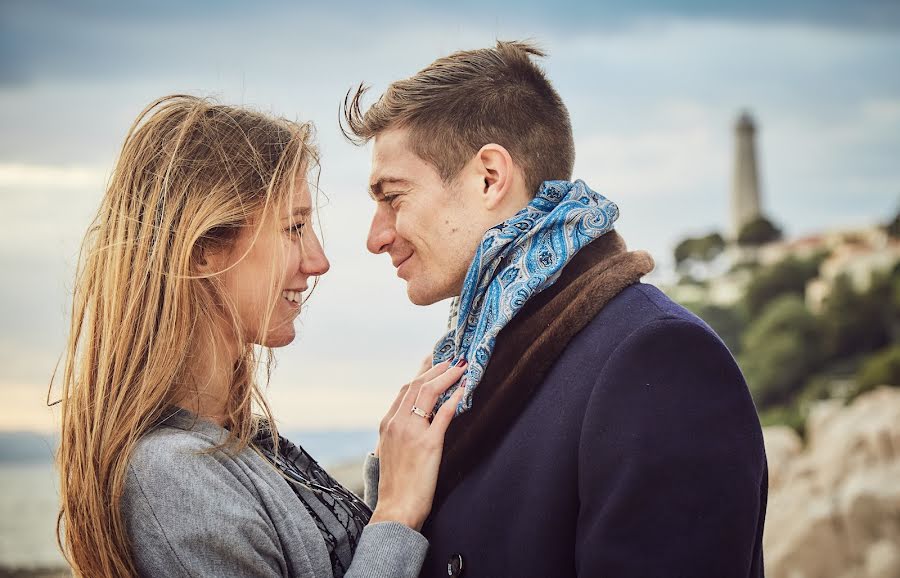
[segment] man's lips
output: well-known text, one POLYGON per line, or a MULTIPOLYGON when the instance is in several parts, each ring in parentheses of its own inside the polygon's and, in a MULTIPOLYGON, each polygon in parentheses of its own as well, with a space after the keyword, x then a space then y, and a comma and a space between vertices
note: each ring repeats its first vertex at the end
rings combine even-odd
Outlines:
POLYGON ((411 254, 407 256, 399 259, 392 259, 393 267, 398 268, 409 259, 412 255, 413 254, 411 254))

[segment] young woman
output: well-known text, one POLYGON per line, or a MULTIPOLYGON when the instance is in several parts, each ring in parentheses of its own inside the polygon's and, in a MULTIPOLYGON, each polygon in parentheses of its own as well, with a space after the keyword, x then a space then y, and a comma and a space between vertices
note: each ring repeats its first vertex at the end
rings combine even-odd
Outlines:
POLYGON ((289 344, 309 281, 327 272, 329 264, 310 222, 314 210, 306 177, 319 166, 309 126, 187 96, 163 97, 144 110, 130 130, 99 211, 82 247, 63 379, 61 443, 58 458, 61 480, 60 542, 77 576, 266 576, 417 576, 428 544, 418 531, 430 509, 445 432, 459 397, 430 414, 439 395, 461 377, 465 363, 435 365, 403 388, 382 422, 378 449, 366 464, 366 503, 339 485, 303 449, 279 437, 256 375, 271 368, 272 349, 289 344))

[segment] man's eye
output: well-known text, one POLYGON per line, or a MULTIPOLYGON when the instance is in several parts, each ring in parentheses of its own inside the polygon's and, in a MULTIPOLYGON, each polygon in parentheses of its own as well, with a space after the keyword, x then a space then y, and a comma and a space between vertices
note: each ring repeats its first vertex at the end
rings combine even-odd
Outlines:
POLYGON ((398 194, 391 194, 389 195, 384 195, 383 200, 384 198, 384 201, 392 206, 394 206, 397 199, 399 199, 400 195, 398 194))

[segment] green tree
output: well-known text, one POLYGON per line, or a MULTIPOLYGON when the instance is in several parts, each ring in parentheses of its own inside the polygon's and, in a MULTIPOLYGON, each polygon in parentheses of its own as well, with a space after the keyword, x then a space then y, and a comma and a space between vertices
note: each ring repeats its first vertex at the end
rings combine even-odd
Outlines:
POLYGON ((801 297, 805 295, 806 284, 812 279, 818 276, 819 268, 827 253, 821 253, 809 258, 801 259, 794 257, 789 257, 771 266, 758 271, 748 285, 745 295, 745 303, 749 315, 754 318, 772 301, 783 295, 794 295, 801 297))
POLYGON ((783 235, 781 230, 765 217, 760 216, 742 226, 737 237, 737 243, 742 246, 748 246, 753 247, 758 246, 781 239, 783 235))
POLYGON ((890 222, 886 224, 885 228, 887 232, 891 237, 896 238, 900 237, 900 210, 894 217, 890 222))
POLYGON ((721 234, 716 231, 705 236, 699 237, 685 238, 677 244, 674 250, 674 257, 677 268, 681 269, 688 267, 692 264, 707 264, 716 258, 724 251, 726 244, 724 239, 721 234))
POLYGON ((740 355, 741 349, 741 336, 746 327, 746 317, 742 309, 737 306, 729 307, 705 303, 686 303, 685 307, 702 319, 719 335, 734 356, 740 355))
POLYGON ((824 302, 822 316, 826 359, 832 361, 851 356, 874 351, 885 346, 891 341, 896 317, 898 313, 894 293, 900 286, 892 273, 874 274, 867 290, 861 292, 856 290, 848 276, 840 275, 834 281, 830 291, 824 302))
POLYGON ((857 394, 867 391, 881 385, 887 385, 900 386, 900 344, 895 344, 880 351, 874 355, 866 359, 859 372, 857 378, 858 387, 857 394))
POLYGON ((767 408, 790 401, 802 388, 807 379, 821 363, 821 346, 820 342, 821 328, 819 320, 809 312, 802 300, 794 295, 785 295, 770 303, 760 315, 750 325, 744 335, 739 362, 755 400, 760 408, 767 408))

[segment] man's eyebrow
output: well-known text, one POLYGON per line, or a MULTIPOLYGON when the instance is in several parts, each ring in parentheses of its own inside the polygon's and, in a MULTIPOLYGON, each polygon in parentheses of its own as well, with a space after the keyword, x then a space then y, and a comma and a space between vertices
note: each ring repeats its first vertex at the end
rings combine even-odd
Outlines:
POLYGON ((372 199, 376 201, 380 201, 383 200, 383 186, 386 184, 399 184, 408 186, 412 183, 409 180, 397 177, 388 177, 390 176, 380 178, 369 186, 369 194, 372 199))

